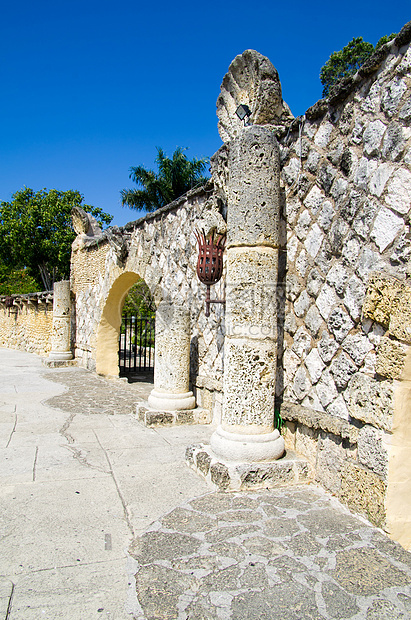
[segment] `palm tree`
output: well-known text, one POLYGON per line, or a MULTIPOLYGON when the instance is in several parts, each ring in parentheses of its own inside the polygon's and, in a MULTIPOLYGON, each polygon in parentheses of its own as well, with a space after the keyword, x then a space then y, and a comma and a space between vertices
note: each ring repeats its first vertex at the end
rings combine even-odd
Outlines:
POLYGON ((202 174, 209 162, 208 158, 189 160, 184 153, 185 148, 177 147, 171 159, 167 157, 163 149, 157 147, 157 156, 155 161, 158 167, 158 173, 140 166, 130 168, 129 178, 142 187, 138 189, 125 189, 121 191, 122 205, 139 210, 153 211, 172 202, 194 187, 204 184, 208 179, 202 174))

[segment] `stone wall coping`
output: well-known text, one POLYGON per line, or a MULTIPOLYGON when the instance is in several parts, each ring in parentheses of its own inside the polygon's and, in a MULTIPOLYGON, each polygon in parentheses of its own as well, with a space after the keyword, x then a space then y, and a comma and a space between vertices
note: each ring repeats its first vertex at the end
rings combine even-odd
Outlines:
MULTIPOLYGON (((395 38, 391 41, 383 45, 370 56, 364 63, 356 74, 343 79, 331 88, 329 97, 318 101, 306 111, 305 117, 309 120, 315 120, 323 117, 328 110, 342 102, 367 79, 374 73, 375 73, 384 61, 392 48, 395 47, 399 48, 411 42, 411 20, 402 27, 402 28, 395 38)), ((297 117, 292 123, 290 127, 292 131, 301 121, 302 117, 297 117)))
POLYGON ((329 97, 320 99, 306 110, 305 115, 301 115, 294 118, 289 122, 287 131, 287 127, 277 131, 277 137, 281 139, 285 135, 298 131, 300 126, 305 120, 313 121, 322 119, 331 109, 344 102, 350 94, 360 87, 370 76, 378 70, 388 55, 391 49, 395 47, 399 48, 411 42, 411 21, 406 23, 394 39, 383 45, 370 56, 359 69, 357 73, 341 80, 330 89, 329 97))
POLYGON ((99 244, 107 242, 111 232, 123 234, 130 234, 137 228, 141 228, 145 223, 169 213, 177 209, 189 199, 200 195, 212 193, 213 189, 213 183, 211 179, 208 182, 197 188, 190 190, 177 199, 165 206, 160 208, 153 212, 148 213, 139 219, 129 222, 121 227, 113 226, 108 228, 98 236, 84 239, 84 247, 89 248, 93 246, 99 246, 99 244))
POLYGON ((52 303, 53 299, 53 291, 43 291, 31 293, 21 294, 4 295, 0 296, 0 304, 5 305, 7 300, 11 298, 13 301, 13 305, 24 303, 36 302, 39 303, 52 303))
POLYGON ((359 429, 343 419, 334 417, 327 413, 314 410, 289 402, 283 402, 281 408, 281 416, 284 420, 292 422, 297 422, 315 430, 326 431, 347 440, 352 444, 357 444, 359 429))

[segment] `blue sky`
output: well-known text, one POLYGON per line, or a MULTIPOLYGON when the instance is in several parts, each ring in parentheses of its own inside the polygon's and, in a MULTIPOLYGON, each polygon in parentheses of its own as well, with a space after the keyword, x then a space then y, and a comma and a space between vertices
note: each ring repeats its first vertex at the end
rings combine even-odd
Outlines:
POLYGON ((114 216, 113 224, 121 225, 140 216, 137 212, 121 207, 120 190, 134 185, 128 178, 130 165, 154 166, 157 145, 163 147, 169 156, 177 146, 188 147, 188 157, 210 156, 220 147, 215 106, 221 81, 232 59, 246 49, 252 48, 269 57, 279 72, 284 98, 296 117, 321 98, 320 69, 332 52, 340 49, 356 35, 374 44, 382 35, 397 32, 411 17, 407 2, 391 3, 388 8, 386 1, 333 3, 329 2, 247 2, 243 0, 200 3, 184 1, 146 3, 108 0, 32 1, 22 0, 18 3, 3 3, 0 30, 1 63, 0 68, 0 200, 9 200, 14 192, 25 186, 35 189, 77 189, 84 195, 86 203, 100 207, 114 216))

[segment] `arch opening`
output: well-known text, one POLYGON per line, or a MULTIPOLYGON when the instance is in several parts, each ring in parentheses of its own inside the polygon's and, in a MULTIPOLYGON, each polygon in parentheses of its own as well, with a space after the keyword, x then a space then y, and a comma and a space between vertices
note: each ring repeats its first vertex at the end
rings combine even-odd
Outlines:
POLYGON ((142 279, 136 272, 125 272, 118 277, 112 285, 106 300, 97 332, 96 361, 96 369, 97 373, 105 376, 119 376, 119 358, 118 354, 119 344, 119 337, 122 318, 122 311, 125 300, 132 286, 142 279))
POLYGON ((154 378, 154 352, 155 330, 155 305, 150 291, 144 279, 140 278, 129 290, 123 306, 119 342, 119 369, 121 377, 126 377, 129 383, 146 381, 153 384, 154 378))

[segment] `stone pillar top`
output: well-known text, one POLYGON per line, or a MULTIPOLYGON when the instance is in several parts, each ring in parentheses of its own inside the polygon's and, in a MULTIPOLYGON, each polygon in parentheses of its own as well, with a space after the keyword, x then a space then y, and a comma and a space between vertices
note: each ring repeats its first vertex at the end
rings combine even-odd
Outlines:
POLYGON ((293 118, 289 108, 282 98, 281 85, 277 71, 268 58, 256 51, 249 49, 236 57, 229 66, 229 70, 223 79, 219 96, 217 102, 218 129, 223 142, 228 142, 240 135, 244 126, 244 122, 237 117, 236 112, 239 105, 243 104, 247 105, 251 112, 250 122, 254 125, 267 125, 276 126, 283 125, 293 118))

